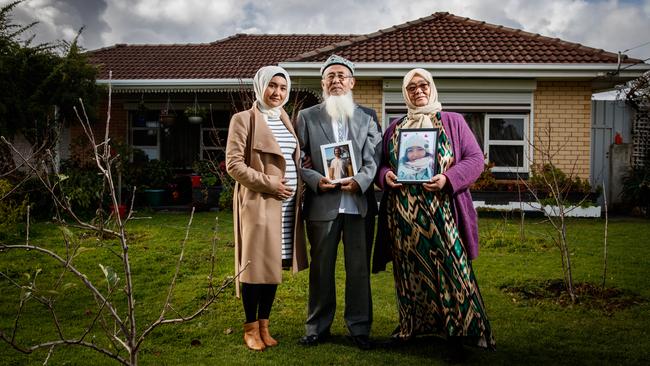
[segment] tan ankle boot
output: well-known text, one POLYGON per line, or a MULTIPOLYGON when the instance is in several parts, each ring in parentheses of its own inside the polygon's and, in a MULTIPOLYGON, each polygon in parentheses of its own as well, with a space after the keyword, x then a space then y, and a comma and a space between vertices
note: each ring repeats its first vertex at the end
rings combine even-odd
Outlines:
POLYGON ((259 321, 244 324, 244 336, 243 336, 245 343, 249 349, 257 351, 264 351, 265 345, 260 336, 259 321))
POLYGON ((269 330, 269 320, 267 319, 260 319, 259 322, 259 329, 261 338, 266 347, 270 347, 275 346, 279 343, 270 335, 269 330))

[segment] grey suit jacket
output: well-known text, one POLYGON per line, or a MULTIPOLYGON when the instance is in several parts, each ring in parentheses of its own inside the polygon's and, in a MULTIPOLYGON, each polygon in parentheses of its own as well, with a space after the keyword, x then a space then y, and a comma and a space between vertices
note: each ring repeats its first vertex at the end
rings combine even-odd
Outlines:
MULTIPOLYGON (((318 185, 320 179, 325 176, 326 167, 323 166, 320 147, 322 145, 336 142, 331 122, 331 118, 327 113, 323 103, 300 111, 296 123, 296 131, 302 151, 311 156, 312 162, 312 169, 301 168, 301 175, 308 188, 305 193, 303 212, 307 220, 324 221, 333 220, 338 215, 341 195, 341 189, 336 189, 326 192, 319 192, 318 185)), ((355 160, 359 171, 352 177, 359 185, 362 190, 353 196, 362 218, 368 213, 368 201, 363 193, 369 189, 373 190, 373 182, 381 155, 382 139, 376 123, 369 114, 357 105, 349 124, 348 139, 352 141, 355 160)))

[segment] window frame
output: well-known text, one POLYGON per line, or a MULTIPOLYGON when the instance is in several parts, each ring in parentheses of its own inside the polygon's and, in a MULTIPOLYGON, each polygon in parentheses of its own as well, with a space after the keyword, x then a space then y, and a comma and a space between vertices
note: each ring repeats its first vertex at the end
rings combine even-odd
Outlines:
POLYGON ((527 114, 516 113, 510 114, 497 114, 485 113, 484 122, 484 143, 483 150, 488 162, 493 160, 490 157, 490 146, 521 146, 524 154, 521 167, 513 166, 495 166, 491 168, 491 172, 520 173, 529 173, 529 156, 528 145, 530 122, 530 116, 527 114), (491 140, 489 136, 490 121, 493 119, 523 119, 523 140, 491 140))
POLYGON ((224 127, 207 127, 202 124, 200 130, 200 149, 199 153, 200 157, 200 160, 206 160, 206 153, 209 157, 209 152, 217 152, 221 151, 225 157, 225 146, 226 140, 223 141, 223 146, 209 146, 204 144, 204 133, 210 134, 214 132, 218 133, 223 132, 227 136, 228 132, 228 128, 224 127))
MULTIPOLYGON (((129 129, 129 142, 131 147, 135 149, 139 149, 143 151, 149 159, 149 160, 156 159, 160 160, 161 150, 161 128, 159 120, 144 120, 145 126, 143 127, 135 126, 136 113, 131 111, 130 116, 131 114, 129 129), (155 131, 156 135, 156 145, 134 145, 134 131, 148 131, 150 130, 155 131), (155 149, 156 157, 151 157, 147 152, 155 149)), ((131 161, 133 158, 131 155, 131 161)))

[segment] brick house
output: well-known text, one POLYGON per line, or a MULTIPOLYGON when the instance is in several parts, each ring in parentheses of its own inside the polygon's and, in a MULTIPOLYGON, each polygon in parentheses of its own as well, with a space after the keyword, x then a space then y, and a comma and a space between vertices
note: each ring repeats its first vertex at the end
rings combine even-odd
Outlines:
MULTIPOLYGON (((515 173, 528 174, 536 153, 528 141, 538 141, 565 146, 557 160, 561 169, 575 172, 583 178, 590 178, 590 159, 591 95, 641 75, 650 65, 610 52, 514 29, 456 16, 448 13, 435 13, 430 16, 364 35, 258 35, 238 34, 209 44, 163 45, 118 45, 89 52, 92 62, 100 66, 100 84, 106 84, 111 70, 113 95, 111 116, 113 136, 145 151, 149 157, 169 160, 178 168, 189 168, 193 161, 211 156, 222 159, 222 147, 210 138, 215 133, 224 138, 230 117, 250 95, 252 76, 263 65, 278 64, 288 70, 292 78, 292 100, 300 100, 302 107, 318 103, 321 95, 319 69, 323 60, 334 52, 355 62, 357 83, 354 91, 357 102, 377 110, 383 129, 392 119, 404 114, 405 110, 400 88, 403 75, 413 67, 423 67, 433 74, 444 109, 463 113, 489 160, 496 164, 492 171, 500 178, 509 178, 515 173), (182 109, 196 102, 202 106, 212 106, 212 122, 206 119, 200 124, 190 124, 182 113, 182 109), (172 109, 177 116, 174 126, 166 127, 159 124, 160 110, 172 109)), ((82 132, 74 126, 66 138, 72 138, 82 132)), ((100 110, 104 116, 107 106, 105 102, 100 110)))

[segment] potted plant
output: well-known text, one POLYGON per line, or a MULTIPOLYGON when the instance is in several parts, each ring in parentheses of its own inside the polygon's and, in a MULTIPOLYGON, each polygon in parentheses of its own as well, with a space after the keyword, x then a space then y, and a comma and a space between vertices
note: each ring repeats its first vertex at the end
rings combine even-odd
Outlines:
POLYGON ((192 188, 192 202, 193 206, 199 209, 205 209, 218 208, 219 204, 220 194, 222 189, 220 180, 214 169, 212 162, 208 161, 197 161, 192 165, 193 169, 198 176, 200 176, 200 186, 192 188))
POLYGON ((168 127, 172 126, 175 122, 176 118, 176 116, 172 108, 169 95, 168 96, 167 101, 165 105, 163 107, 160 112, 160 122, 163 126, 168 127))
POLYGON ((189 122, 195 124, 200 124, 205 116, 206 116, 206 109, 195 103, 195 104, 189 106, 184 110, 184 114, 186 115, 189 122))
POLYGON ((164 201, 165 190, 168 186, 173 176, 171 167, 167 161, 155 160, 149 160, 145 165, 143 171, 143 186, 145 195, 148 205, 154 207, 161 206, 164 201))

